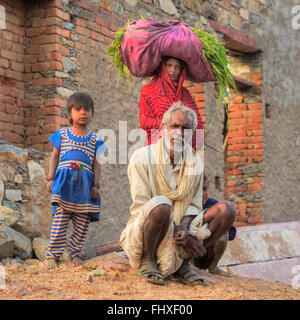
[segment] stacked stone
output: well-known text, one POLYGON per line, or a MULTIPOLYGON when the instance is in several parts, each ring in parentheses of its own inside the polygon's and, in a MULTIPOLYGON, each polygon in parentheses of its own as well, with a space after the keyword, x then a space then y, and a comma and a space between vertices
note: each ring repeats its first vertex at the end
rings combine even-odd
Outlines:
POLYGON ((30 149, 23 149, 9 145, 0 145, 0 260, 2 264, 19 263, 23 263, 29 259, 34 258, 44 260, 48 242, 48 236, 51 225, 51 209, 49 196, 46 191, 46 187, 45 166, 48 162, 47 156, 43 153, 30 149))

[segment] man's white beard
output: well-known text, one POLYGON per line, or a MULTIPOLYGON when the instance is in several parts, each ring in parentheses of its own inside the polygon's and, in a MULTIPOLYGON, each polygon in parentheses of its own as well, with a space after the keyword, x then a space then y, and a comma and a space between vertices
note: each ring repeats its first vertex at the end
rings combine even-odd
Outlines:
POLYGON ((164 129, 163 133, 166 146, 168 149, 173 151, 176 153, 182 153, 185 148, 189 145, 191 145, 191 139, 193 137, 189 137, 189 136, 184 139, 183 139, 182 135, 177 135, 169 136, 167 130, 168 129, 164 129), (174 139, 174 144, 171 144, 171 141, 173 137, 174 139))

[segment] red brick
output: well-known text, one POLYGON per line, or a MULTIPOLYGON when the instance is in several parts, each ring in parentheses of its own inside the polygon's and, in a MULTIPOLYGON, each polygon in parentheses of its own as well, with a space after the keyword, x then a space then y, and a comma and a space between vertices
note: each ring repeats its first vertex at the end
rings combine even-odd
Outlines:
POLYGON ((9 67, 9 60, 5 59, 0 57, 0 67, 2 67, 6 69, 9 67))
POLYGON ((61 108, 54 106, 52 107, 48 107, 44 108, 40 111, 41 115, 54 115, 61 116, 62 111, 61 108))
POLYGON ((21 72, 24 72, 24 65, 20 63, 12 61, 11 65, 13 70, 23 73, 21 72))
POLYGON ((247 132, 247 136, 262 136, 262 130, 250 130, 248 131, 247 132))
POLYGON ((42 35, 44 32, 44 28, 42 27, 37 27, 33 28, 27 28, 26 31, 26 36, 29 37, 34 37, 42 35))
POLYGON ((227 121, 229 121, 229 126, 231 126, 241 124, 245 124, 249 121, 245 118, 241 118, 231 119, 231 118, 227 121))
POLYGON ((39 45, 55 43, 59 43, 60 41, 60 36, 56 34, 51 34, 53 35, 44 35, 32 38, 32 44, 35 45, 39 45))
POLYGON ((234 111, 236 112, 229 112, 229 119, 233 119, 242 118, 242 112, 238 111, 234 111))
MULTIPOLYGON (((87 21, 76 17, 74 20, 74 24, 77 26, 81 27, 85 27, 83 28, 87 27, 88 24, 87 21)), ((97 21, 97 16, 96 18, 96 23, 97 21)))
POLYGON ((262 78, 262 74, 260 73, 256 74, 252 74, 250 77, 250 81, 261 80, 262 78))
POLYGON ((197 107, 200 108, 204 108, 205 106, 205 102, 203 101, 197 101, 196 104, 197 107))
POLYGON ((231 132, 233 131, 228 132, 228 138, 233 137, 242 137, 246 136, 246 132, 243 130, 241 131, 235 131, 231 132))
POLYGON ((245 144, 232 144, 234 145, 230 145, 228 146, 228 150, 245 150, 247 145, 245 144))
POLYGON ((233 169, 235 170, 229 170, 230 174, 233 175, 241 175, 242 173, 242 171, 237 169, 233 169))
POLYGON ((76 28, 76 32, 84 36, 85 36, 89 37, 90 35, 90 33, 91 31, 84 27, 81 27, 77 25, 76 28))
POLYGON ((7 58, 7 59, 16 61, 17 60, 17 56, 15 52, 10 51, 6 50, 1 50, 1 55, 3 58, 7 58))
POLYGON ((261 123, 262 121, 262 117, 256 117, 251 120, 255 123, 261 123))
POLYGON ((227 161, 230 162, 243 163, 247 163, 247 159, 246 157, 230 156, 231 157, 227 157, 227 161))
POLYGON ((262 125, 260 124, 245 124, 243 128, 248 131, 249 130, 262 130, 262 125))
POLYGON ((43 143, 48 142, 49 134, 39 134, 41 135, 33 136, 31 138, 31 144, 39 144, 43 143))
POLYGON ((9 40, 7 41, 19 42, 20 40, 20 36, 11 32, 7 31, 8 30, 3 30, 3 33, 2 34, 4 39, 9 40))
POLYGON ((57 43, 53 44, 50 44, 44 45, 41 47, 38 48, 46 52, 53 52, 53 51, 61 53, 64 56, 69 56, 70 54, 70 53, 69 49, 57 43))
POLYGON ((255 137, 249 137, 245 138, 245 142, 248 143, 261 143, 262 141, 262 136, 259 136, 255 137))
POLYGON ((66 105, 66 101, 58 98, 49 98, 44 100, 44 105, 45 107, 52 106, 58 106, 64 108, 66 105))
POLYGON ((62 65, 60 62, 54 61, 50 61, 48 62, 42 62, 32 65, 31 68, 33 72, 40 72, 57 71, 62 71, 62 65))
POLYGON ((250 103, 252 104, 248 104, 248 109, 251 110, 261 110, 262 108, 262 103, 250 103))
POLYGON ((234 180, 227 180, 226 182, 226 186, 231 187, 236 185, 236 181, 234 180))
POLYGON ((194 97, 195 101, 204 101, 204 94, 195 94, 194 97))
POLYGON ((41 78, 33 81, 33 85, 37 87, 44 86, 62 86, 62 80, 58 78, 41 78))
POLYGON ((5 73, 5 74, 7 78, 19 81, 23 81, 23 74, 20 72, 14 71, 7 69, 5 73))
POLYGON ((189 88, 188 89, 192 95, 195 94, 202 93, 204 92, 204 88, 203 85, 195 85, 197 86, 193 86, 189 88))
POLYGON ((253 203, 249 202, 251 203, 247 203, 247 207, 252 208, 264 206, 264 202, 257 202, 253 203))
POLYGON ((25 131, 25 135, 27 136, 31 136, 38 135, 39 133, 39 128, 37 127, 26 127, 25 131))
POLYGON ((99 33, 94 31, 92 31, 91 34, 91 38, 94 40, 98 41, 102 41, 103 37, 104 36, 99 33))
POLYGON ((71 37, 70 36, 70 31, 65 29, 60 28, 56 26, 47 26, 45 30, 45 34, 47 35, 52 34, 57 34, 67 38, 71 37))
POLYGON ((53 0, 49 1, 46 1, 41 4, 43 8, 51 8, 56 7, 61 9, 63 6, 63 4, 61 0, 53 0))
MULTIPOLYGON (((24 44, 22 43, 12 43, 12 45, 11 49, 15 52, 19 54, 24 55, 25 50, 24 49, 24 44)), ((22 62, 23 64, 23 61, 22 62)))
POLYGON ((247 223, 239 222, 235 221, 234 224, 234 226, 238 228, 239 227, 249 226, 248 225, 247 223))
POLYGON ((45 125, 42 129, 42 133, 53 133, 60 129, 60 125, 58 124, 49 124, 45 125))
POLYGON ((70 15, 67 13, 57 8, 51 8, 47 10, 46 11, 46 18, 51 17, 57 17, 66 21, 70 21, 70 15))
POLYGON ((264 189, 262 184, 256 183, 254 184, 249 184, 248 186, 248 190, 251 191, 257 191, 262 190, 264 189))
POLYGON ((263 217, 261 216, 253 216, 255 217, 250 217, 247 219, 248 223, 261 223, 263 221, 263 217))
POLYGON ((228 109, 230 110, 228 110, 229 112, 229 117, 231 117, 231 113, 237 111, 247 110, 247 105, 245 104, 232 104, 234 105, 230 105, 228 109))
POLYGON ((103 26, 107 27, 111 26, 110 25, 98 17, 96 17, 95 20, 96 23, 103 26))
POLYGON ((17 124, 23 124, 24 120, 24 117, 22 116, 14 115, 13 118, 14 123, 17 124))
POLYGON ((19 135, 23 137, 24 137, 25 131, 24 126, 22 125, 14 125, 14 132, 19 135))
POLYGON ((16 114, 17 110, 17 107, 14 105, 6 105, 6 112, 9 114, 16 114))
MULTIPOLYGON (((232 102, 235 104, 239 104, 243 102, 243 96, 241 95, 237 95, 233 98, 232 102)), ((228 107, 231 108, 231 106, 228 107)))
POLYGON ((249 117, 254 118, 252 117, 257 117, 261 116, 261 111, 257 110, 250 110, 248 111, 242 111, 242 116, 245 117, 249 117))
POLYGON ((112 39, 113 39, 114 35, 112 31, 105 27, 101 27, 100 31, 101 31, 102 34, 112 39))
POLYGON ((0 117, 1 121, 6 122, 12 122, 12 116, 2 112, 0 112, 0 117))
POLYGON ((227 188, 227 192, 232 193, 245 192, 247 190, 247 186, 242 186, 244 187, 229 187, 227 188))

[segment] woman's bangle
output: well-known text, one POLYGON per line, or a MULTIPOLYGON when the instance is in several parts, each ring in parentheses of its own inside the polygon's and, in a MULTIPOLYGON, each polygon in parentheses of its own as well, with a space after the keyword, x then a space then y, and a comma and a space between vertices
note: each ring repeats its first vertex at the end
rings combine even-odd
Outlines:
POLYGON ((53 179, 52 177, 51 179, 49 178, 48 177, 47 181, 52 181, 53 179))

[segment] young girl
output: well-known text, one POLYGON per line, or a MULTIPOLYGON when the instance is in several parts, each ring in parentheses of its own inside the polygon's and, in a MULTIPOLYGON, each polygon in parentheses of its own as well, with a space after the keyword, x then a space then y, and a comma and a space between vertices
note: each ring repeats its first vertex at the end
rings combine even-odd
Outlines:
POLYGON ((82 254, 83 248, 86 241, 89 223, 100 219, 100 205, 101 201, 99 193, 100 165, 96 160, 96 156, 105 151, 106 147, 100 137, 87 129, 88 124, 91 120, 94 112, 94 102, 88 94, 77 92, 70 96, 67 101, 68 117, 70 121, 71 127, 61 129, 54 133, 49 139, 54 147, 50 160, 48 182, 47 186, 48 191, 52 193, 51 199, 53 218, 49 245, 46 255, 48 262, 48 266, 54 268, 63 252, 67 241, 67 232, 69 220, 72 219, 73 225, 73 232, 69 240, 69 250, 70 258, 76 266, 83 262, 82 254))

